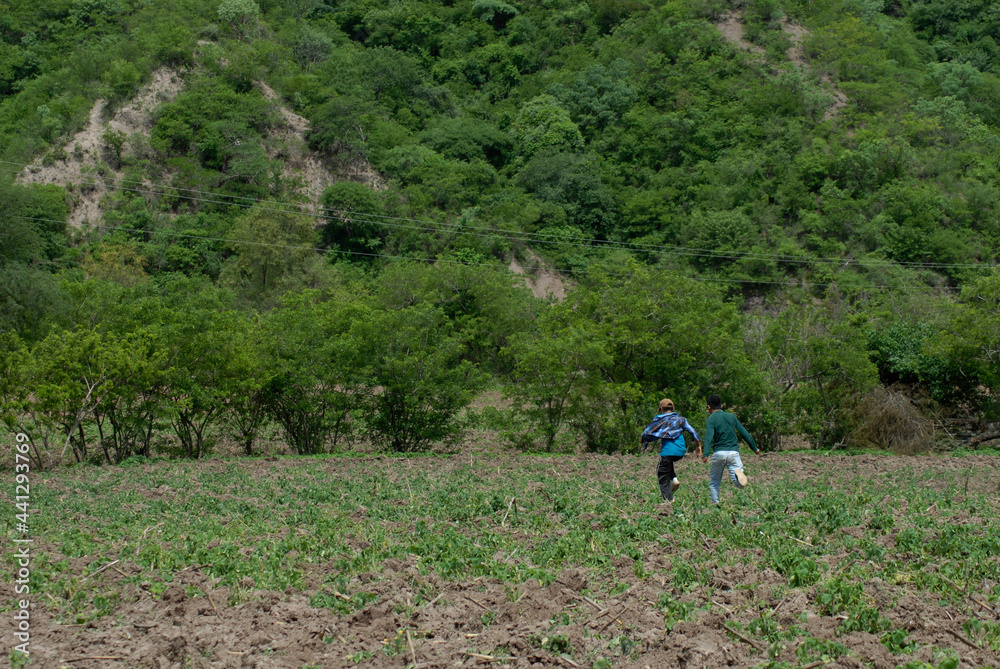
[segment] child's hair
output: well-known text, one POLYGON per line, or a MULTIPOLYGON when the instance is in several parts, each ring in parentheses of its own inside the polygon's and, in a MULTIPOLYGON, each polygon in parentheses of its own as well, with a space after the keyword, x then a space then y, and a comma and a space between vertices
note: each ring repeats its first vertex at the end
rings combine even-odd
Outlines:
POLYGON ((722 407, 722 400, 720 396, 716 394, 708 396, 706 400, 708 406, 713 410, 720 410, 722 407))

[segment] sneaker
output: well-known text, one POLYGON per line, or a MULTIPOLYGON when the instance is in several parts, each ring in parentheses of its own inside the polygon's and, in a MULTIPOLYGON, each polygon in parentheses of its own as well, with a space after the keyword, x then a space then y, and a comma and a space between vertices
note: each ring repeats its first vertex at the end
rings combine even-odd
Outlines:
POLYGON ((672 502, 674 499, 674 494, 678 488, 680 484, 676 477, 672 479, 671 484, 665 493, 661 490, 662 497, 664 501, 672 502))
POLYGON ((735 469, 735 475, 741 487, 745 487, 748 483, 748 478, 744 473, 743 469, 735 469))

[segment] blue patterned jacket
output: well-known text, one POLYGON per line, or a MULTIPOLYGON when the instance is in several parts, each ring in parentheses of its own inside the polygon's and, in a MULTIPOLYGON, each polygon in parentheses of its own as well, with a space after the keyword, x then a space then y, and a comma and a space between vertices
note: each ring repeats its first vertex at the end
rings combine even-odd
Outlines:
POLYGON ((652 421, 643 432, 641 438, 644 451, 648 448, 650 443, 657 440, 661 440, 660 456, 685 456, 687 449, 683 434, 687 430, 693 437, 695 441, 701 441, 696 431, 685 418, 673 411, 668 411, 654 417, 652 421))

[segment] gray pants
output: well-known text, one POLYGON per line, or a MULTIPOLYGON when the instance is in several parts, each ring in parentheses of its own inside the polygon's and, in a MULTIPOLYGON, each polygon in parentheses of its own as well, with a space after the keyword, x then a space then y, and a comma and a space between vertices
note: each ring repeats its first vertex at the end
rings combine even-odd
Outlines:
POLYGON ((734 471, 744 468, 738 451, 717 451, 712 454, 710 466, 710 487, 711 499, 713 503, 718 503, 723 472, 728 469, 731 482, 738 488, 744 487, 739 482, 734 471))

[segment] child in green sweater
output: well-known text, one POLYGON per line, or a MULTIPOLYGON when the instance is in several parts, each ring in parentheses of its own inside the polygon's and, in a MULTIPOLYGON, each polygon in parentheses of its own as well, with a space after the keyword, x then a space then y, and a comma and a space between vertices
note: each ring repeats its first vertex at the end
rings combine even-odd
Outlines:
POLYGON ((742 437, 756 454, 761 453, 752 437, 733 414, 723 411, 721 397, 717 395, 710 395, 706 399, 710 415, 706 423, 706 430, 703 445, 702 461, 707 464, 711 458, 710 479, 710 493, 713 504, 719 504, 719 493, 723 471, 728 468, 731 482, 738 488, 743 488, 747 483, 747 478, 743 471, 743 465, 740 458, 738 437, 742 437))

